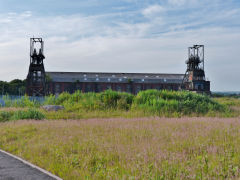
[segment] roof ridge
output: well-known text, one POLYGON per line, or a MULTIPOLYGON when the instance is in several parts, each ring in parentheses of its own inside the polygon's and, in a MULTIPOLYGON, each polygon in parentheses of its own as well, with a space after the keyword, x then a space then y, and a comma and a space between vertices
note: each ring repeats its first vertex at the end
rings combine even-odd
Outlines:
POLYGON ((183 75, 185 74, 175 73, 135 73, 129 72, 131 73, 127 72, 68 72, 52 71, 46 71, 46 73, 67 73, 65 74, 69 73, 67 74, 73 73, 71 74, 75 73, 84 74, 84 73, 89 74, 114 74, 112 75, 117 74, 124 74, 122 75, 127 74, 137 74, 146 75, 144 74, 148 75, 146 74, 153 75, 183 75))

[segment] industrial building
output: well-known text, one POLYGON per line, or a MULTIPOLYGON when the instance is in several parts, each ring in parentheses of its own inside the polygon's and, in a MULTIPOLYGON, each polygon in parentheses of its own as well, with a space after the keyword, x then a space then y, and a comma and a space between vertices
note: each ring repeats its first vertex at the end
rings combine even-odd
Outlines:
POLYGON ((66 91, 72 93, 77 90, 84 92, 100 92, 105 90, 110 89, 117 91, 122 91, 137 94, 140 90, 155 89, 162 90, 160 89, 178 90, 181 88, 182 80, 185 74, 161 74, 139 73, 101 73, 79 72, 45 72, 50 78, 49 86, 48 88, 50 93, 57 94, 62 93, 60 92, 66 91))
POLYGON ((108 89, 136 94, 142 90, 153 89, 164 90, 162 89, 175 90, 183 90, 194 91, 200 93, 210 93, 210 82, 205 80, 204 61, 204 45, 195 45, 188 49, 189 57, 186 62, 187 66, 186 74, 173 74, 151 73, 121 73, 89 72, 45 72, 43 60, 45 59, 44 52, 44 44, 41 38, 30 38, 30 64, 27 79, 27 94, 30 96, 44 96, 48 94, 53 94, 57 95, 63 92, 73 93, 78 90, 85 92, 101 92, 108 89), (36 49, 36 44, 40 44, 39 49, 36 49))

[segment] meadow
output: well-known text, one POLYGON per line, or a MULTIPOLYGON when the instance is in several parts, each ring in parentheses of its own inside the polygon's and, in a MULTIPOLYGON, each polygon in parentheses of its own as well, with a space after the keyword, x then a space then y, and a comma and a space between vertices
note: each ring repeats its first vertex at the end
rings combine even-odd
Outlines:
POLYGON ((240 177, 240 99, 225 97, 216 98, 187 92, 180 92, 149 90, 140 92, 138 95, 109 91, 101 93, 85 93, 77 92, 73 94, 64 93, 57 97, 49 96, 43 102, 33 101, 26 96, 18 100, 11 100, 6 96, 5 107, 0 108, 0 148, 19 156, 65 179, 195 179, 236 179, 240 177), (47 104, 62 105, 66 109, 56 112, 47 112, 40 107, 47 104))
POLYGON ((168 91, 164 90, 162 91, 152 90, 142 91, 135 95, 122 92, 117 92, 109 90, 99 93, 81 93, 80 91, 76 91, 73 95, 66 92, 61 94, 57 97, 53 95, 48 96, 41 102, 33 100, 24 95, 21 99, 15 100, 5 97, 5 108, 2 108, 0 112, 0 121, 4 121, 22 119, 79 119, 100 118, 123 117, 127 118, 156 116, 161 117, 182 117, 186 116, 194 117, 198 116, 217 117, 235 117, 239 115, 239 104, 237 104, 238 100, 233 101, 234 98, 211 98, 208 96, 182 91, 168 91), (56 112, 47 112, 40 108, 44 105, 60 105, 64 107, 64 110, 56 112), (19 114, 23 116, 24 112, 29 114, 29 111, 33 112, 34 111, 36 115, 32 113, 32 117, 26 114, 26 118, 21 118, 19 114), (12 112, 9 110, 16 110, 17 107, 18 112, 12 112), (12 115, 18 113, 14 118, 12 115), (232 108, 234 105, 235 109, 232 108))
POLYGON ((3 123, 0 127, 0 147, 48 170, 64 179, 234 179, 240 177, 240 122, 239 118, 145 118, 128 119, 120 118, 110 119, 69 120, 41 121, 27 120, 3 123))

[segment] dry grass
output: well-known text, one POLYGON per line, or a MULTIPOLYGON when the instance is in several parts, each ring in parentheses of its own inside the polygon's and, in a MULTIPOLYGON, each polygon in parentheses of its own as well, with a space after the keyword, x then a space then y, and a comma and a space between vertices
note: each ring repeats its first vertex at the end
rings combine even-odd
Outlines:
POLYGON ((0 107, 0 111, 16 111, 21 110, 25 110, 28 108, 14 107, 0 107))
POLYGON ((115 119, 64 120, 48 121, 22 121, 3 123, 0 124, 0 146, 4 149, 20 156, 44 168, 65 179, 227 179, 232 179, 240 177, 240 118, 234 118, 224 119, 218 118, 147 118, 128 119, 119 118, 115 119))

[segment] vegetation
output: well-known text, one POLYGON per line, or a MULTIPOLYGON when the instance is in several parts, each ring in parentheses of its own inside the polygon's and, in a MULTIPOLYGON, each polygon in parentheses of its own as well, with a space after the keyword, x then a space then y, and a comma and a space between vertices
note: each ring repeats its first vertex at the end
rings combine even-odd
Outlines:
POLYGON ((29 161, 40 166, 65 179, 163 179, 236 179, 240 177, 240 124, 239 120, 234 119, 200 118, 180 118, 175 119, 165 118, 120 119, 97 119, 77 121, 22 121, 2 123, 0 127, 0 148, 20 156, 29 161))
POLYGON ((240 92, 231 92, 233 93, 229 92, 227 93, 212 93, 212 97, 223 97, 236 98, 240 98, 240 92))
MULTIPOLYGON (((76 119, 106 117, 135 117, 152 116, 171 117, 194 116, 214 116, 229 117, 238 116, 239 109, 232 108, 227 102, 231 101, 231 99, 223 98, 217 98, 213 99, 208 96, 189 92, 179 91, 170 91, 164 90, 160 91, 156 90, 150 90, 142 91, 135 95, 123 92, 118 92, 109 90, 99 93, 83 93, 77 90, 73 95, 66 92, 61 94, 57 97, 52 94, 44 99, 31 99, 30 97, 24 96, 13 101, 9 96, 4 96, 5 107, 30 108, 38 108, 43 105, 60 105, 64 106, 64 110, 56 112, 47 112, 40 110, 45 115, 47 119, 76 119)), ((234 102, 240 102, 237 98, 234 102)))
POLYGON ((164 91, 150 90, 148 91, 143 91, 138 94, 135 99, 135 104, 134 102, 135 107, 140 108, 145 111, 150 111, 161 115, 179 113, 183 115, 189 115, 193 113, 205 115, 204 114, 211 112, 227 112, 227 110, 226 106, 220 104, 210 98, 210 97, 193 93, 188 92, 172 91, 164 91))
POLYGON ((27 110, 8 111, 0 111, 0 122, 4 122, 14 120, 26 119, 30 119, 41 120, 45 118, 45 115, 39 111, 34 109, 29 109, 27 110))
POLYGON ((235 179, 240 178, 240 130, 240 123, 237 119, 221 118, 216 117, 240 117, 240 99, 231 97, 210 98, 209 96, 201 95, 188 92, 181 92, 149 90, 140 92, 136 95, 108 90, 101 93, 82 93, 78 91, 73 94, 63 93, 56 97, 51 95, 40 101, 26 96, 13 100, 8 96, 4 96, 5 107, 0 109, 0 148, 19 156, 65 179, 183 179, 235 179), (43 105, 62 105, 66 109, 56 112, 47 112, 40 108, 43 105), (189 116, 205 116, 200 118, 189 116), (58 119, 50 121, 42 119, 58 119), (29 120, 15 121, 20 119, 27 119, 29 120), (166 117, 179 117, 177 118, 164 118, 166 117), (83 119, 81 120, 69 120, 71 119, 83 119), (59 119, 69 119, 64 121, 59 119), (141 118, 146 116, 150 118, 141 118), (102 119, 106 117, 110 119, 102 119))
POLYGON ((29 97, 25 95, 26 96, 22 96, 16 99, 12 99, 11 96, 5 95, 7 96, 3 96, 4 106, 5 107, 18 107, 25 108, 23 107, 34 108, 39 108, 41 105, 41 101, 38 101, 42 99, 34 99, 34 98, 32 99, 29 97))
POLYGON ((23 80, 15 79, 11 81, 10 82, 0 81, 0 94, 3 95, 23 95, 25 92, 25 88, 26 80, 23 80))

